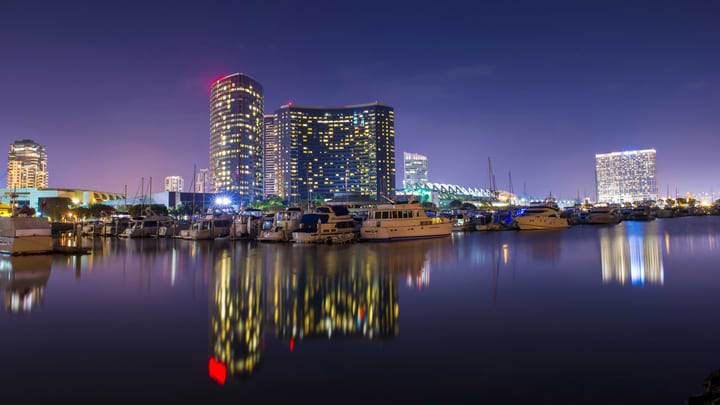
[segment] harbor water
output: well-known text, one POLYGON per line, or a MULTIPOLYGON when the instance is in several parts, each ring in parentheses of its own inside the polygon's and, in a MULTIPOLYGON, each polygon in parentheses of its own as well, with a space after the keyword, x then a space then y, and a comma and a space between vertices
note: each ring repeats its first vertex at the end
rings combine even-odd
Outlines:
POLYGON ((3 400, 200 400, 240 402, 393 403, 400 401, 438 403, 516 403, 679 404, 702 390, 702 380, 720 365, 720 217, 689 217, 605 226, 578 226, 562 231, 457 232, 448 238, 387 243, 361 243, 337 246, 307 246, 239 241, 92 238, 81 241, 94 252, 86 256, 0 257, 0 290, 4 310, 0 314, 0 390, 3 400))

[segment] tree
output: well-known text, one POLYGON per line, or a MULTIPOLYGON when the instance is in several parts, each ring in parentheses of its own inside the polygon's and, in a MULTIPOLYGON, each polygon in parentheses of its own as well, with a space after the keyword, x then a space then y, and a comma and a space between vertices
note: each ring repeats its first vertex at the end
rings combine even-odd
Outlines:
POLYGON ((161 204, 153 204, 151 205, 134 205, 128 208, 128 213, 133 217, 149 215, 151 213, 157 215, 168 216, 168 210, 166 206, 161 204))
POLYGON ((95 218, 100 218, 105 217, 111 215, 115 212, 114 208, 110 206, 102 204, 94 204, 88 207, 90 217, 95 218))
POLYGON ((461 209, 463 205, 462 201, 458 200, 452 200, 448 205, 449 208, 452 209, 461 209))
POLYGON ((71 211, 75 217, 75 218, 79 219, 83 219, 90 218, 90 212, 89 208, 81 206, 79 207, 73 208, 71 211))
POLYGON ((36 212, 34 208, 27 206, 23 206, 17 211, 17 215, 22 216, 26 216, 30 217, 35 215, 36 212))
POLYGON ((39 207, 42 214, 48 217, 51 222, 57 221, 65 215, 69 211, 69 207, 72 202, 70 198, 64 197, 50 197, 46 198, 41 198, 39 202, 39 207))

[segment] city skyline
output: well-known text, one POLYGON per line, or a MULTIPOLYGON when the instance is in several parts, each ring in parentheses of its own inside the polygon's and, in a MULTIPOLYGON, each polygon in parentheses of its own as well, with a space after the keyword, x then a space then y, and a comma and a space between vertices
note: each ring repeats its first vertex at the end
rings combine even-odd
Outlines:
MULTIPOLYGON (((53 150, 53 171, 49 186, 121 191, 127 183, 130 195, 139 187, 140 177, 159 179, 176 172, 189 180, 194 166, 208 167, 207 126, 209 87, 214 80, 232 72, 247 72, 265 85, 265 109, 270 112, 289 101, 311 105, 341 105, 348 100, 363 102, 379 101, 396 107, 396 148, 426 154, 433 162, 433 180, 487 188, 485 158, 491 155, 497 174, 512 171, 515 185, 526 183, 529 194, 571 196, 594 192, 594 154, 608 150, 628 150, 651 145, 666 154, 658 166, 658 188, 697 193, 720 188, 712 173, 717 170, 712 151, 718 146, 717 88, 720 57, 712 50, 720 35, 712 29, 719 13, 716 4, 675 4, 665 7, 620 6, 599 8, 569 4, 551 6, 522 3, 525 13, 519 16, 509 6, 487 5, 429 13, 421 4, 416 15, 403 15, 401 5, 389 5, 385 15, 376 15, 359 5, 344 8, 328 5, 289 6, 286 14, 254 5, 238 7, 177 7, 170 10, 150 4, 139 17, 132 7, 108 13, 106 6, 44 5, 48 12, 62 12, 66 19, 35 20, 33 6, 7 2, 0 31, 7 40, 0 47, 8 55, 0 81, 5 93, 0 105, 0 132, 15 138, 32 138, 53 150), (379 41, 383 45, 372 50, 362 63, 330 46, 341 43, 331 33, 343 26, 343 42, 379 41), (83 29, 93 29, 102 47, 83 41, 83 29), (300 24, 295 15, 306 15, 316 23, 329 16, 333 24, 300 24), (355 22, 363 20, 380 28, 378 33, 368 33, 355 22), (221 21, 239 19, 244 23, 239 31, 225 27, 221 21), (32 104, 45 112, 41 120, 23 106, 32 104), (443 41, 432 41, 434 31, 443 31, 443 41), (319 40, 331 44, 321 49, 311 46, 319 40), (430 94, 435 102, 420 101, 430 94), (32 38, 21 34, 33 28, 32 38), (667 61, 668 51, 678 55, 667 61), (32 95, 47 91, 42 99, 32 95)), ((497 175, 498 188, 508 183, 505 175, 497 175)), ((396 184, 401 184, 402 167, 397 167, 396 184)))

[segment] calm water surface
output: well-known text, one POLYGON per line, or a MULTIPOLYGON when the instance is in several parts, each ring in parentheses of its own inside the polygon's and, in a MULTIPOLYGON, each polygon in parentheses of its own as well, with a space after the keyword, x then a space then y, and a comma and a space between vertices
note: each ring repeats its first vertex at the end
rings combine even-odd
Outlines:
POLYGON ((649 223, 627 222, 615 227, 582 226, 559 232, 456 233, 452 238, 391 243, 367 243, 344 246, 302 246, 221 241, 87 239, 83 242, 96 251, 85 257, 42 256, 0 259, 0 285, 4 309, 0 316, 0 390, 3 400, 54 398, 97 400, 116 398, 164 400, 206 398, 237 401, 394 402, 483 401, 487 403, 616 403, 681 404, 689 395, 701 392, 704 376, 720 366, 720 267, 720 217, 657 220, 649 223))

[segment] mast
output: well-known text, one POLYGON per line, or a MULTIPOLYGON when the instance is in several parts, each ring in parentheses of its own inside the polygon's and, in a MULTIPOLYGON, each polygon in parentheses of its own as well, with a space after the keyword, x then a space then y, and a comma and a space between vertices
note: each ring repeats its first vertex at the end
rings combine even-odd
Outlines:
POLYGON ((150 175, 149 180, 149 193, 148 191, 149 197, 149 210, 151 214, 152 212, 152 178, 150 175))
POLYGON ((490 191, 494 193, 493 187, 491 161, 490 157, 488 157, 488 171, 489 181, 488 186, 490 189, 490 191))
POLYGON ((145 193, 144 188, 144 177, 142 177, 141 180, 141 216, 143 212, 144 214, 145 193))
POLYGON ((193 173, 193 196, 192 207, 191 218, 195 213, 195 207, 196 187, 196 170, 197 166, 195 163, 193 173))

